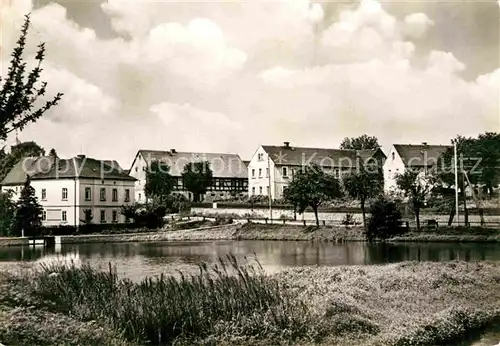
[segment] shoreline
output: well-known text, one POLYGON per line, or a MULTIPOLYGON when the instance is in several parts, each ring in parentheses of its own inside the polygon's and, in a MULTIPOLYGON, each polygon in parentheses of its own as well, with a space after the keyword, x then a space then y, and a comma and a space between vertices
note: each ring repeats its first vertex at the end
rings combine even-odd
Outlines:
MULTIPOLYGON (((421 262, 404 262, 395 264, 292 268, 270 275, 270 279, 278 281, 283 292, 298 302, 307 302, 306 313, 315 319, 304 319, 304 323, 317 323, 326 332, 313 344, 346 346, 354 344, 364 346, 434 345, 438 344, 475 345, 488 333, 497 343, 500 335, 493 327, 500 321, 500 292, 497 288, 500 281, 500 264, 486 261, 474 263, 452 261, 447 263, 421 262)), ((62 340, 74 344, 100 344, 136 346, 142 343, 126 340, 106 319, 87 321, 76 314, 67 313, 39 300, 27 290, 23 280, 4 280, 17 276, 30 275, 24 267, 0 267, 0 335, 11 344, 28 344, 55 345, 62 340), (32 332, 36 326, 37 334, 32 332), (55 335, 61 338, 55 340, 55 335)), ((267 344, 312 345, 308 339, 267 339, 265 335, 255 339, 251 328, 240 337, 233 338, 229 324, 225 333, 216 331, 196 341, 215 340, 222 345, 263 345, 267 344)))
MULTIPOLYGON (((279 241, 302 241, 325 242, 366 242, 361 225, 347 228, 343 227, 320 226, 319 228, 312 226, 305 226, 249 223, 245 224, 234 223, 215 226, 211 225, 197 228, 178 230, 163 230, 148 232, 141 232, 110 234, 97 234, 61 236, 61 244, 102 243, 133 242, 184 241, 233 241, 246 240, 279 241)), ((451 228, 443 228, 430 231, 410 232, 405 235, 387 239, 387 243, 449 242, 478 243, 500 243, 500 230, 494 229, 479 228, 470 230, 451 228)), ((28 245, 28 238, 0 238, 0 247, 28 245)))

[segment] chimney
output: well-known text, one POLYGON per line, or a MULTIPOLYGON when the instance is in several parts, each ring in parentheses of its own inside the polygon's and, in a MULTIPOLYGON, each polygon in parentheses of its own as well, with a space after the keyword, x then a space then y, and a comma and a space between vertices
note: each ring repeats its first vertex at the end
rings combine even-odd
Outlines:
POLYGON ((177 149, 170 149, 170 152, 173 154, 177 153, 176 150, 177 149))
POLYGON ((284 147, 286 148, 290 148, 290 142, 282 142, 284 143, 284 147))

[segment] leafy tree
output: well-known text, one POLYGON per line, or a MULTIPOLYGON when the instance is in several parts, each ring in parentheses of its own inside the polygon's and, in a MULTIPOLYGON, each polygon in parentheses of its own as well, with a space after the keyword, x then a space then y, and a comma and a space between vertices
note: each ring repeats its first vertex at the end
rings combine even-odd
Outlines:
POLYGON ((58 156, 56 151, 53 147, 49 152, 49 156, 53 158, 57 158, 58 156))
POLYGON ((210 167, 209 162, 205 161, 199 162, 190 162, 185 165, 182 175, 183 184, 185 188, 193 194, 194 199, 195 203, 199 201, 201 195, 205 194, 208 188, 212 185, 213 173, 210 167))
MULTIPOLYGON (((467 222, 467 214, 465 188, 470 188, 481 218, 481 222, 484 222, 483 211, 483 198, 492 198, 495 187, 500 183, 500 171, 498 168, 500 160, 500 134, 496 133, 487 132, 479 135, 477 138, 467 138, 462 136, 458 136, 451 142, 456 142, 457 146, 458 166, 458 185, 461 190, 461 198, 464 204, 465 217, 467 222), (482 193, 482 186, 485 193, 482 193)), ((448 187, 455 185, 454 168, 454 149, 450 148, 440 158, 438 164, 438 175, 442 182, 443 187, 452 190, 447 194, 443 194, 444 198, 454 199, 455 194, 455 190, 448 187)), ((450 222, 452 221, 455 207, 455 203, 450 202, 451 209, 450 216, 450 222)))
POLYGON ((41 225, 41 222, 43 210, 42 206, 38 202, 38 200, 35 194, 35 189, 31 185, 29 176, 28 175, 23 188, 21 191, 20 197, 16 204, 17 207, 14 222, 14 230, 16 235, 21 235, 23 229, 25 234, 33 235, 35 230, 41 225))
POLYGON ((87 223, 87 225, 92 223, 93 217, 92 209, 85 209, 83 210, 84 216, 84 220, 83 220, 86 225, 87 223))
POLYGON ((366 230, 366 215, 365 204, 368 199, 374 198, 383 191, 383 175, 380 170, 376 169, 376 167, 366 167, 362 164, 360 168, 348 175, 343 181, 345 190, 349 196, 360 201, 363 218, 363 224, 366 230))
POLYGON ((417 226, 417 230, 420 230, 420 210, 424 207, 431 196, 435 185, 435 177, 431 175, 427 175, 409 170, 402 174, 398 174, 396 177, 396 183, 399 189, 403 192, 405 197, 407 197, 409 201, 416 218, 417 226))
POLYGON ((342 196, 342 191, 339 181, 332 176, 326 173, 317 165, 312 165, 304 168, 296 173, 284 193, 284 199, 293 205, 296 206, 299 213, 303 213, 309 205, 313 210, 315 217, 317 226, 319 226, 318 211, 318 207, 324 202, 333 200, 342 196))
POLYGON ((12 146, 10 154, 0 155, 0 181, 3 180, 13 167, 17 163, 22 159, 28 157, 36 157, 45 155, 45 150, 35 142, 31 141, 27 142, 21 143, 15 146, 12 146))
POLYGON ((121 206, 121 210, 120 213, 125 216, 126 220, 133 220, 135 223, 136 215, 137 217, 137 212, 139 208, 139 205, 137 203, 133 204, 125 205, 121 206))
POLYGON ((152 161, 147 170, 146 175, 145 193, 146 197, 150 199, 161 200, 165 199, 173 190, 175 182, 174 178, 169 174, 171 168, 166 164, 156 161, 152 161))
POLYGON ((397 203, 394 201, 389 199, 383 195, 380 195, 378 199, 373 203, 371 204, 370 211, 371 215, 368 222, 368 228, 364 231, 368 241, 372 241, 378 239, 384 240, 404 233, 404 230, 401 226, 402 214, 397 203))
POLYGON ((0 140, 5 140, 10 132, 17 130, 22 130, 28 124, 34 122, 42 116, 48 110, 59 103, 63 95, 59 93, 50 100, 41 105, 38 100, 45 95, 46 91, 47 83, 40 80, 42 70, 41 65, 45 56, 45 47, 44 43, 38 44, 38 50, 35 56, 35 66, 31 71, 27 72, 27 63, 24 61, 23 56, 26 46, 26 40, 30 24, 30 17, 27 15, 21 30, 21 34, 11 55, 11 59, 7 74, 3 80, 0 76, 0 140))
POLYGON ((360 136, 352 138, 345 137, 341 143, 340 146, 341 149, 352 149, 356 150, 369 149, 377 149, 381 147, 378 142, 378 139, 374 136, 369 136, 364 134, 360 136))
POLYGON ((16 206, 12 199, 12 191, 6 192, 0 192, 0 236, 11 236, 12 224, 15 216, 16 206))

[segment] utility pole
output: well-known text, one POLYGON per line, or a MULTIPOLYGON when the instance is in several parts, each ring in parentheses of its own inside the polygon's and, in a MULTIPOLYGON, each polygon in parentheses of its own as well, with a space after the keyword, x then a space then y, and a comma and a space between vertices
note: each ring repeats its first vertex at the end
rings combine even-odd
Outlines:
POLYGON ((459 224, 459 207, 458 188, 458 171, 457 148, 456 141, 454 141, 454 165, 455 185, 455 201, 456 217, 457 227, 459 224))
POLYGON ((272 202, 271 183, 271 170, 270 161, 270 157, 269 153, 267 153, 268 165, 268 188, 269 206, 270 220, 272 224, 272 202))

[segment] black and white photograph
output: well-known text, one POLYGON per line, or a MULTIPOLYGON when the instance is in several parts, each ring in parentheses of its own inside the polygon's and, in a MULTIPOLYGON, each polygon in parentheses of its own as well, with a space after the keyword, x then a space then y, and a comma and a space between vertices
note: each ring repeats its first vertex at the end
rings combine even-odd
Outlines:
POLYGON ((0 0, 0 346, 220 346, 500 346, 500 0, 0 0))

